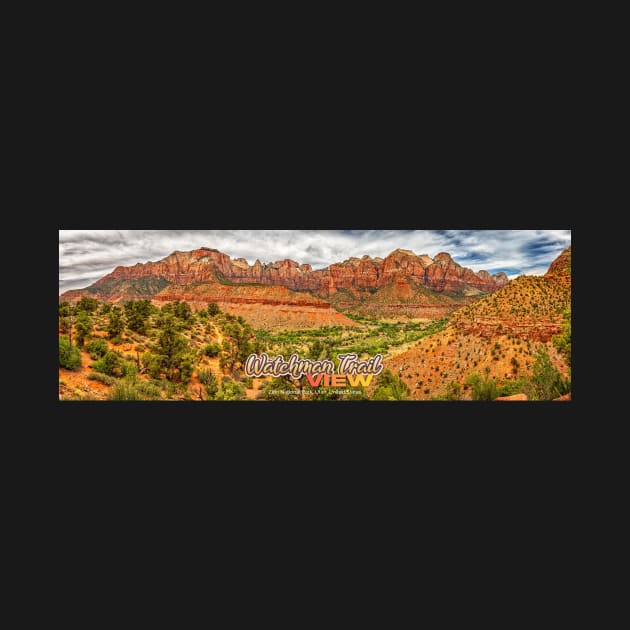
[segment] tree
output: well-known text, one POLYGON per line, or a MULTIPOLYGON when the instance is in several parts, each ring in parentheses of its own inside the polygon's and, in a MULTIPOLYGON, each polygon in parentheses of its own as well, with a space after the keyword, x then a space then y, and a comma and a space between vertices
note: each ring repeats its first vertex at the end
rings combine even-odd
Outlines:
POLYGON ((183 321, 186 325, 187 324, 194 322, 194 316, 191 309, 190 305, 186 301, 180 302, 181 301, 176 301, 173 306, 173 311, 176 317, 183 321))
POLYGON ((214 302, 210 302, 207 308, 207 312, 209 317, 213 317, 221 313, 220 309, 216 303, 214 302))
POLYGON ((218 392, 218 382, 216 378, 210 370, 201 370, 198 374, 199 381, 205 386, 206 395, 208 400, 214 400, 218 392))
POLYGON ((124 329, 124 322, 121 309, 118 307, 113 307, 109 315, 109 320, 107 330, 110 340, 111 339, 119 338, 124 329))
POLYGON ((125 303, 125 311, 128 328, 132 331, 145 335, 149 316, 150 315, 151 305, 148 300, 132 300, 125 303))
POLYGON ((108 351, 102 358, 94 362, 91 367, 94 370, 111 376, 115 375, 120 367, 120 360, 118 355, 112 351, 108 351))
POLYGON ((87 296, 83 296, 76 305, 76 313, 83 311, 87 313, 94 313, 98 308, 98 300, 87 296))
POLYGON ((69 317, 63 317, 59 318, 59 329, 63 334, 67 334, 71 333, 71 321, 69 317))
POLYGON ((253 329, 242 317, 230 319, 224 326, 224 336, 228 338, 224 342, 224 350, 228 356, 221 355, 224 366, 233 369, 237 362, 244 363, 251 352, 252 354, 253 346, 251 340, 253 336, 253 329))
POLYGON ((221 347, 216 343, 212 343, 205 346, 203 350, 203 354, 208 357, 211 358, 217 357, 221 351, 221 347))
POLYGON ((64 337, 59 337, 59 366, 67 369, 76 371, 80 369, 82 364, 81 359, 81 355, 78 349, 72 345, 68 339, 64 337))
POLYGON ((86 311, 80 311, 76 319, 75 326, 76 334, 75 334, 77 345, 81 348, 84 344, 85 338, 91 333, 92 329, 92 323, 90 317, 86 311))
POLYGON ((160 365, 164 370, 170 381, 175 377, 176 370, 181 370, 188 349, 186 340, 182 335, 177 332, 176 324, 173 317, 168 315, 164 322, 164 327, 159 337, 155 349, 160 365))
POLYGON ((66 301, 61 301, 63 302, 59 303, 58 310, 58 314, 60 318, 70 316, 71 312, 71 308, 69 303, 66 301))

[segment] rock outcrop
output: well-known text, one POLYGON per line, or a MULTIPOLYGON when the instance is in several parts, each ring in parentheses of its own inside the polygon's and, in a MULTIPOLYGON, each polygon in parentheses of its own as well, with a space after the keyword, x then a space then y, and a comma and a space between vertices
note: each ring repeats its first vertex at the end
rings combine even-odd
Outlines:
POLYGON ((571 251, 569 247, 552 262, 545 276, 521 276, 496 292, 479 300, 455 313, 452 321, 459 331, 466 334, 473 334, 490 339, 496 336, 508 334, 516 337, 533 341, 547 342, 562 329, 563 313, 571 304, 571 251))
MULTIPOLYGON (((202 248, 187 252, 175 252, 160 261, 125 267, 121 266, 92 285, 90 293, 106 296, 107 288, 118 282, 145 278, 160 279, 176 285, 216 282, 223 283, 277 285, 298 291, 309 291, 325 297, 344 289, 353 292, 373 291, 390 284, 401 278, 407 279, 438 292, 465 294, 488 293, 496 290, 507 284, 508 280, 504 273, 491 275, 485 271, 475 272, 456 263, 448 253, 438 253, 434 259, 425 254, 417 255, 410 250, 396 249, 384 259, 365 256, 358 258, 354 257, 320 270, 313 270, 311 266, 286 259, 271 263, 262 263, 258 260, 250 266, 244 258, 233 259, 216 249, 202 248)), ((73 299, 82 292, 74 292, 62 299, 73 299)))

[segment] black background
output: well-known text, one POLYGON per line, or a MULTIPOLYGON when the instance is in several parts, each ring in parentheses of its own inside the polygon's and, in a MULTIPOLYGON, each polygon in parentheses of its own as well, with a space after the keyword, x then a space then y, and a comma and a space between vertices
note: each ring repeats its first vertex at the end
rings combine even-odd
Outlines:
POLYGON ((50 358, 56 357, 58 229, 572 229, 578 243, 573 254, 575 350, 572 403, 327 402, 323 403, 119 403, 59 402, 56 361, 45 361, 50 378, 48 390, 25 404, 42 404, 47 436, 55 446, 57 465, 74 486, 80 476, 99 488, 132 486, 135 494, 166 492, 172 501, 180 491, 199 500, 230 493, 226 501, 254 501, 262 495, 284 503, 300 502, 318 492, 317 509, 327 511, 327 494, 335 498, 337 509, 349 509, 346 500, 375 493, 375 506, 391 496, 414 507, 437 492, 441 501, 458 500, 501 485, 503 498, 532 484, 564 483, 576 471, 574 458, 588 426, 575 412, 580 400, 580 236, 565 192, 581 185, 575 173, 559 170, 552 138, 525 124, 489 127, 469 121, 424 122, 424 135, 395 126, 377 134, 348 117, 349 129, 333 132, 307 121, 281 141, 270 128, 246 123, 223 129, 219 118, 210 127, 222 130, 221 141, 186 125, 166 136, 139 116, 137 129, 126 124, 121 131, 107 122, 71 143, 66 172, 50 185, 51 225, 40 228, 48 278, 41 281, 48 289, 50 358))

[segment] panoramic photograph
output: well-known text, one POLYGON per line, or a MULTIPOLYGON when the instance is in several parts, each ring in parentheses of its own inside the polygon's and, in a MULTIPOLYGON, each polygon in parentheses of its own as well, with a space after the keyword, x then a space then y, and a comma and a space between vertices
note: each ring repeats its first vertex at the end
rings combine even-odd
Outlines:
POLYGON ((63 401, 387 401, 571 401, 571 230, 533 230, 59 230, 59 288, 58 311, 59 361, 59 399, 63 401))

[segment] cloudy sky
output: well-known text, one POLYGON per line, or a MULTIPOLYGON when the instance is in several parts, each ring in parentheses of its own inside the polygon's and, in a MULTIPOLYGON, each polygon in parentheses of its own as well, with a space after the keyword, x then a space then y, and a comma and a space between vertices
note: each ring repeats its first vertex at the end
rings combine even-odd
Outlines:
POLYGON ((119 265, 132 265, 138 262, 157 261, 176 250, 185 251, 204 246, 220 250, 233 258, 243 257, 252 265, 257 258, 262 262, 271 262, 287 258, 312 265, 315 269, 356 256, 368 255, 384 257, 397 248, 410 249, 417 253, 433 256, 443 251, 451 254, 456 262, 475 271, 484 269, 492 273, 503 271, 512 278, 522 274, 543 275, 555 257, 571 243, 571 230, 283 230, 59 230, 59 291, 86 287, 119 265))

